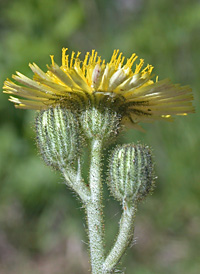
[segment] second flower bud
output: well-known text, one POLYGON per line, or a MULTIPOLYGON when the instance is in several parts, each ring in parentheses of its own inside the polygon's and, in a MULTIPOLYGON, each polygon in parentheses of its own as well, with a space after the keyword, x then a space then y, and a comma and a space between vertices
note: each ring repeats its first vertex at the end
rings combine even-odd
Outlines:
POLYGON ((152 155, 151 151, 148 146, 128 144, 128 145, 119 146, 115 148, 110 159, 109 170, 109 177, 108 184, 112 194, 115 198, 123 204, 125 202, 130 203, 137 202, 142 199, 153 189, 154 183, 154 171, 153 166, 152 155))

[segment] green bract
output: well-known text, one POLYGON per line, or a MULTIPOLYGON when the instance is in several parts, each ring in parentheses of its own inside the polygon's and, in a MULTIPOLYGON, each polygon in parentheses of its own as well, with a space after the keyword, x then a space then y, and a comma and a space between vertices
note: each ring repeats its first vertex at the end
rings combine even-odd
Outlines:
POLYGON ((108 182, 109 187, 113 196, 122 203, 126 202, 130 202, 137 201, 142 199, 152 190, 154 182, 154 174, 152 156, 151 151, 148 146, 128 144, 129 145, 125 145, 119 146, 115 148, 110 159, 109 168, 110 175, 108 182))
POLYGON ((37 142, 42 156, 47 165, 57 168, 61 168, 73 162, 76 158, 78 149, 79 149, 78 142, 79 129, 77 119, 73 113, 68 109, 59 106, 52 108, 38 112, 36 119, 37 142))

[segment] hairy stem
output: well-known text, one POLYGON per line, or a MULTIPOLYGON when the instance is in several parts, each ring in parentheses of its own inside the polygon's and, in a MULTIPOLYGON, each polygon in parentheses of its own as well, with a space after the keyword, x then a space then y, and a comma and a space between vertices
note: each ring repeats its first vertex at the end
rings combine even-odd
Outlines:
POLYGON ((137 208, 133 205, 129 207, 125 205, 124 206, 122 216, 120 222, 119 233, 116 241, 113 247, 107 257, 103 265, 103 273, 112 273, 117 263, 118 263, 122 256, 125 252, 127 248, 130 244, 133 238, 134 232, 134 220, 136 209, 137 208))
POLYGON ((86 205, 87 216, 88 226, 88 232, 90 248, 91 265, 93 274, 102 274, 102 267, 104 260, 104 238, 103 225, 102 202, 102 193, 101 170, 101 160, 102 142, 99 140, 93 140, 91 143, 91 156, 90 169, 89 180, 91 195, 91 199, 86 205))
POLYGON ((70 187, 78 194, 84 204, 90 200, 90 191, 87 187, 81 175, 80 160, 79 158, 78 161, 78 168, 76 172, 73 168, 69 168, 61 169, 66 181, 66 184, 70 187))

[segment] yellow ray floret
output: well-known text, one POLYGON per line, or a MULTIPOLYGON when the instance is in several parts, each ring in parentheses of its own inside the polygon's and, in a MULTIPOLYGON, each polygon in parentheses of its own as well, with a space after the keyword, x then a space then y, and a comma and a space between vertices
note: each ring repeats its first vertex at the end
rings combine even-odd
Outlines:
POLYGON ((137 59, 136 54, 132 54, 125 62, 125 57, 117 50, 114 51, 109 63, 102 59, 94 49, 91 53, 87 52, 82 62, 80 58, 81 53, 72 52, 71 56, 67 54, 67 48, 62 48, 62 64, 59 68, 51 54, 51 65, 46 67, 49 69, 45 73, 34 63, 29 65, 34 74, 33 80, 18 72, 11 77, 16 81, 6 80, 4 83, 4 92, 11 95, 9 100, 13 102, 17 108, 42 110, 60 104, 75 108, 82 109, 87 107, 92 104, 97 107, 101 105, 112 108, 121 113, 124 118, 128 118, 132 123, 136 123, 144 121, 152 121, 156 119, 168 119, 173 115, 185 115, 194 111, 191 101, 193 100, 191 89, 187 86, 174 85, 168 80, 157 81, 153 82, 151 74, 154 66, 148 65, 143 68, 144 60, 142 59, 133 67, 137 59))

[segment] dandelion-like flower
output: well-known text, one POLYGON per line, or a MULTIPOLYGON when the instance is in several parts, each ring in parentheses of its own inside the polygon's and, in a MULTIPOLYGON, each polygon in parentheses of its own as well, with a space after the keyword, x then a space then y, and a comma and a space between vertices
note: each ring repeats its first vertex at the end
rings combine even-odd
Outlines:
POLYGON ((154 176, 151 152, 148 146, 130 144, 117 147, 113 151, 108 168, 109 179, 107 181, 113 195, 122 205, 122 214, 119 224, 119 231, 114 244, 109 253, 105 255, 103 211, 102 199, 103 195, 102 175, 102 157, 103 151, 107 145, 114 141, 127 121, 134 127, 140 129, 138 123, 152 121, 159 119, 169 119, 174 115, 186 115, 193 112, 191 89, 187 86, 174 85, 169 80, 153 81, 153 66, 149 65, 143 68, 144 60, 142 59, 134 66, 137 58, 136 53, 126 60, 120 51, 115 49, 109 63, 105 63, 94 49, 91 53, 87 52, 82 62, 79 57, 81 53, 72 52, 71 57, 66 53, 67 49, 63 48, 62 53, 62 63, 60 67, 53 61, 55 57, 51 56, 51 64, 48 68, 47 72, 43 72, 35 63, 29 65, 34 74, 33 80, 18 72, 12 76, 14 81, 7 79, 4 84, 4 92, 11 95, 9 100, 14 103, 17 108, 38 110, 35 124, 37 136, 37 143, 42 156, 47 165, 57 169, 62 173, 68 186, 80 197, 87 214, 87 221, 92 273, 109 273, 118 272, 116 266, 134 238, 134 221, 138 202, 145 197, 152 190, 154 183, 154 176), (87 148, 89 161, 82 161, 85 156, 83 148, 87 148), (84 170, 88 170, 87 183, 82 175, 84 170), (85 168, 85 164, 89 164, 89 168, 85 168))
POLYGON ((54 61, 54 57, 51 56, 51 64, 45 74, 35 63, 29 65, 34 74, 33 80, 18 72, 11 77, 20 84, 17 84, 9 79, 4 82, 4 92, 12 95, 9 100, 13 102, 17 108, 43 110, 59 105, 76 108, 80 110, 92 105, 97 107, 101 105, 109 107, 120 113, 123 119, 129 120, 135 125, 140 122, 146 122, 158 119, 168 119, 174 115, 186 115, 195 111, 191 102, 193 98, 191 90, 187 85, 182 87, 178 84, 173 84, 167 79, 160 81, 152 81, 152 74, 153 66, 149 65, 142 69, 145 60, 141 59, 133 68, 135 62, 138 57, 134 54, 126 60, 124 56, 118 50, 114 50, 113 54, 109 63, 102 59, 94 49, 91 53, 86 53, 84 60, 80 60, 80 52, 76 53, 72 52, 71 57, 66 53, 67 49, 63 47, 62 52, 62 65, 60 68, 54 61), (22 97, 27 99, 21 99, 17 97, 22 97))

